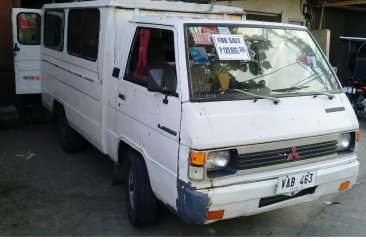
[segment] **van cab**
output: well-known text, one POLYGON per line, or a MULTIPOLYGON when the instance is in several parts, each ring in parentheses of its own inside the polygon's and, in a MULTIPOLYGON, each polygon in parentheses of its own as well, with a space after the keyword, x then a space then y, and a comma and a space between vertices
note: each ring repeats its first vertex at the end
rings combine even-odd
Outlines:
MULTIPOLYGON (((359 165, 356 154, 360 136, 358 121, 337 77, 317 43, 305 27, 286 24, 246 21, 243 9, 205 4, 143 0, 137 1, 100 0, 96 1, 44 5, 41 11, 40 38, 40 89, 44 106, 57 115, 60 144, 65 151, 71 153, 83 150, 87 140, 115 162, 113 177, 114 183, 126 182, 127 214, 132 224, 139 226, 152 224, 156 218, 159 201, 188 223, 202 224, 264 212, 316 199, 322 196, 346 190, 352 187, 358 177, 359 165)), ((38 14, 17 9, 13 11, 14 20, 23 15, 38 14)), ((17 41, 17 45, 22 52, 22 41, 17 41)), ((19 25, 14 27, 16 32, 20 32, 19 25)))

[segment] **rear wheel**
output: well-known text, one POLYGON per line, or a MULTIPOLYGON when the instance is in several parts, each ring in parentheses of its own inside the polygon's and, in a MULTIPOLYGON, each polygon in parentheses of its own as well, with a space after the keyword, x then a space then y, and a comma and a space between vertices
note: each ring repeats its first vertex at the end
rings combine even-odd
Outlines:
POLYGON ((123 167, 121 163, 117 163, 113 162, 113 166, 112 181, 112 185, 119 185, 124 183, 124 171, 123 167))
POLYGON ((126 192, 127 200, 127 210, 129 219, 131 223, 135 226, 147 226, 153 224, 156 219, 157 214, 158 202, 156 197, 152 190, 147 170, 144 159, 140 155, 133 151, 129 151, 129 170, 128 175, 126 192))
POLYGON ((75 153, 81 151, 86 147, 87 143, 85 139, 69 125, 66 117, 64 113, 62 115, 62 113, 57 116, 57 122, 59 141, 61 147, 65 152, 70 153, 75 153))

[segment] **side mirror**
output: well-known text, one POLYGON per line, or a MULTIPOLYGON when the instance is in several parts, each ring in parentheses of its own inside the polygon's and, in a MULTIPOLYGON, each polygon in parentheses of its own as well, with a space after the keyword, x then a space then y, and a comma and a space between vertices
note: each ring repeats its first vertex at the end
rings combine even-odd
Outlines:
POLYGON ((148 91, 153 92, 162 92, 164 88, 164 70, 162 69, 150 69, 148 72, 148 76, 147 80, 148 84, 147 87, 148 91))
POLYGON ((168 95, 176 95, 177 81, 176 73, 174 68, 168 65, 167 65, 163 67, 165 68, 157 69, 150 69, 148 72, 148 79, 147 77, 148 84, 147 89, 151 92, 160 92, 164 93, 168 95))

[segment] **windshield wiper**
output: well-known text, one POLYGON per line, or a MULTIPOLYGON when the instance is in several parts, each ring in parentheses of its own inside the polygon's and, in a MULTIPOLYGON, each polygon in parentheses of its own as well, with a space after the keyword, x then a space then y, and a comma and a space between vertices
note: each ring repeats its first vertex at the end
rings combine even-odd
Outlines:
MULTIPOLYGON (((273 90, 271 91, 278 92, 289 92, 303 89, 308 88, 310 87, 308 86, 296 86, 287 88, 273 90)), ((319 97, 317 96, 320 95, 324 95, 328 96, 328 99, 332 99, 335 98, 335 95, 332 94, 327 92, 315 91, 309 92, 314 95, 313 98, 319 97)))
MULTIPOLYGON (((290 92, 303 89, 306 88, 310 87, 308 86, 296 86, 287 88, 271 90, 274 92, 290 92)), ((319 95, 327 95, 330 100, 336 97, 334 95, 330 93, 318 91, 312 91, 311 94, 314 94, 313 98, 315 98, 319 95)))
POLYGON ((334 96, 336 95, 334 95, 330 93, 324 92, 313 92, 314 96, 312 97, 315 98, 319 95, 324 95, 328 96, 329 101, 330 100, 336 97, 334 96))
MULTIPOLYGON (((269 100, 273 101, 273 102, 276 106, 281 100, 277 98, 273 97, 259 95, 255 94, 245 91, 237 89, 231 89, 229 90, 234 90, 239 92, 244 93, 248 95, 254 96, 255 97, 269 100)), ((254 102, 258 101, 257 100, 256 98, 254 102)))
POLYGON ((299 90, 304 89, 310 87, 308 86, 295 86, 293 87, 278 89, 271 90, 274 92, 290 92, 299 90))

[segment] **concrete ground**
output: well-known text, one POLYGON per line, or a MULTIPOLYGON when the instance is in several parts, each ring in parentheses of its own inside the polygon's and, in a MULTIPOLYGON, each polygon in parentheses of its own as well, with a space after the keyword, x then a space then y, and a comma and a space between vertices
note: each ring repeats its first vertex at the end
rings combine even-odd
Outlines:
MULTIPOLYGON (((366 194, 366 184, 365 179, 366 169, 364 164, 366 157, 366 135, 363 133, 359 151, 359 157, 361 164, 360 177, 357 185, 351 190, 339 195, 326 196, 314 202, 294 206, 252 216, 217 222, 209 225, 187 225, 166 209, 161 206, 157 224, 151 227, 137 229, 131 226, 127 219, 125 195, 123 186, 111 186, 112 162, 104 155, 92 147, 82 153, 74 154, 67 154, 62 151, 58 144, 55 121, 47 120, 46 122, 0 131, 0 236, 262 236, 366 236, 366 209, 364 205, 366 194)), ((366 134, 366 117, 360 116, 361 131, 366 134)))
POLYGON ((366 139, 365 131, 366 129, 366 116, 359 116, 360 128, 363 133, 361 142, 359 146, 358 154, 358 158, 360 162, 360 173, 356 185, 350 190, 342 194, 335 199, 334 204, 322 210, 322 212, 317 215, 312 222, 311 222, 300 232, 299 236, 314 236, 353 237, 357 237, 366 236, 366 173, 365 161, 366 157, 366 139))

